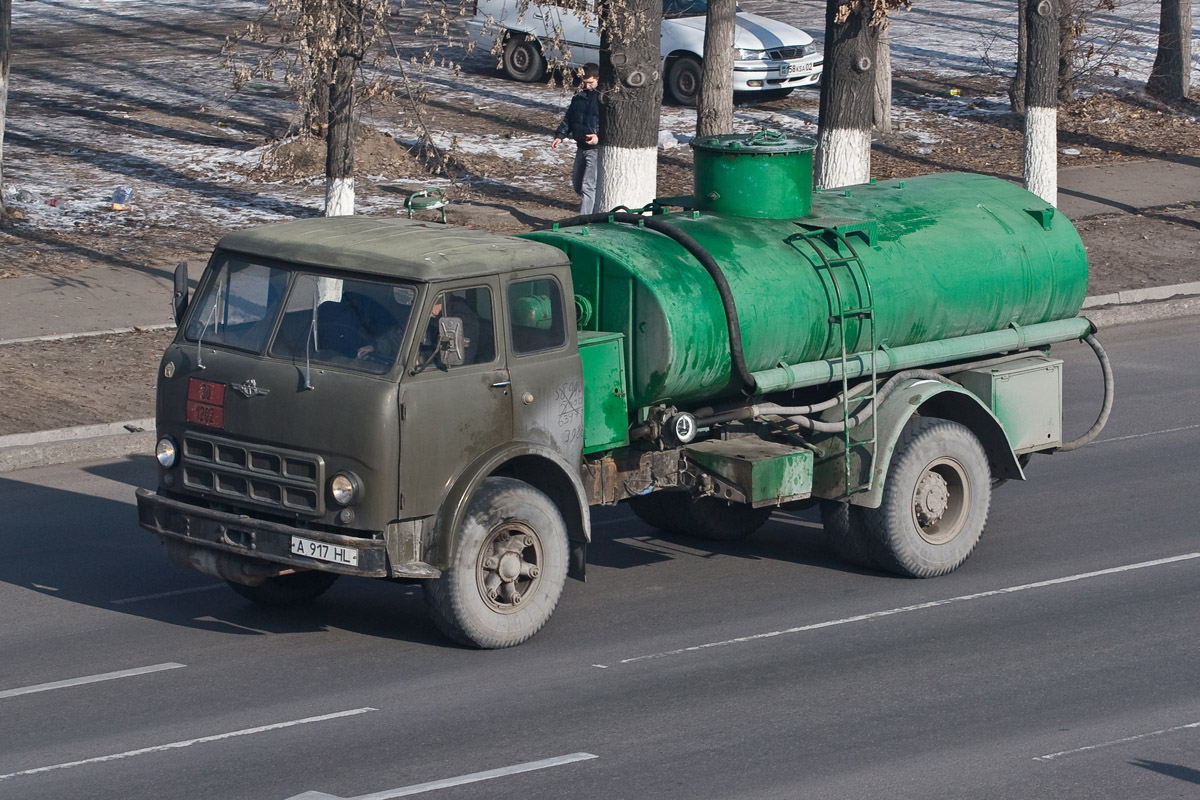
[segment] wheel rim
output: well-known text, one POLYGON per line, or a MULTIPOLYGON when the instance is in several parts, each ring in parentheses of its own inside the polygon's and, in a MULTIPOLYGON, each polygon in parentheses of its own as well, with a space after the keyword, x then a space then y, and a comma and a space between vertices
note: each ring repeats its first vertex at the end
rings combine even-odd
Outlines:
POLYGON ((477 586, 482 599, 491 609, 500 613, 513 613, 523 608, 538 588, 541 576, 541 566, 544 562, 541 542, 536 532, 529 526, 519 522, 506 522, 491 533, 480 549, 476 570, 477 586))
POLYGON ((922 473, 914 488, 912 506, 912 520, 917 531, 923 540, 934 545, 948 544, 963 530, 971 500, 970 486, 964 467, 956 460, 949 458, 940 458, 930 463, 922 473))
POLYGON ((677 71, 675 75, 674 88, 674 94, 683 101, 694 97, 698 94, 699 88, 699 75, 692 69, 688 66, 681 66, 677 71))
POLYGON ((527 47, 523 46, 518 46, 513 51, 511 60, 514 70, 518 72, 524 73, 528 71, 530 66, 530 55, 527 47))

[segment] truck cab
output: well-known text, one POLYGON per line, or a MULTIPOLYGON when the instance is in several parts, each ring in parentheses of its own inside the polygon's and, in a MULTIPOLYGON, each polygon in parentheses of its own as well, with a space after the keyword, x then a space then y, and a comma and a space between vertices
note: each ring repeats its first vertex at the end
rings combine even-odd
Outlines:
MULTIPOLYGON (((185 288, 177 294, 178 334, 160 361, 157 409, 159 490, 138 492, 140 522, 160 537, 171 559, 223 578, 238 592, 262 604, 285 604, 315 598, 340 575, 437 581, 453 567, 458 533, 485 481, 505 481, 558 515, 553 543, 541 542, 538 531, 506 529, 495 536, 496 568, 480 567, 493 585, 492 611, 511 618, 534 584, 566 571, 571 554, 581 576, 588 530, 580 478, 583 381, 573 315, 569 264, 561 250, 532 242, 427 223, 347 217, 296 221, 230 234, 220 241, 190 303, 185 288)), ((450 622, 455 638, 474 639, 450 622)))

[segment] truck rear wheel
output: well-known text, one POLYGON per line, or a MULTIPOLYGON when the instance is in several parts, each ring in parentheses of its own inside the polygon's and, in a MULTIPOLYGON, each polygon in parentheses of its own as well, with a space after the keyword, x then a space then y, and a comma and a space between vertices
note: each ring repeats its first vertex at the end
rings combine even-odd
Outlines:
POLYGON ((279 607, 303 604, 314 600, 328 590, 340 576, 335 573, 316 571, 305 571, 265 579, 263 583, 252 586, 229 581, 226 582, 235 593, 259 605, 269 607, 279 607))
POLYGON ((878 569, 880 565, 875 552, 878 548, 877 543, 867 531, 861 516, 862 509, 844 502, 830 501, 822 501, 820 505, 821 520, 829 547, 836 557, 845 562, 854 566, 867 569, 878 569))
POLYGON ((555 609, 565 583, 568 558, 566 526, 559 511, 545 494, 520 480, 496 477, 485 480, 470 502, 458 539, 451 567, 438 578, 427 583, 425 594, 434 622, 443 633, 457 642, 486 649, 510 647, 528 640, 544 626, 555 609))
POLYGON ((712 497, 695 498, 683 491, 660 491, 630 499, 629 503, 636 516, 647 524, 670 534, 710 540, 736 540, 746 538, 764 525, 772 514, 773 508, 753 508, 747 505, 734 504, 712 497))
POLYGON ((977 545, 986 524, 990 502, 991 478, 986 454, 975 435, 961 424, 945 419, 914 417, 906 426, 899 439, 887 475, 882 504, 878 509, 861 508, 861 517, 867 533, 879 545, 876 554, 883 568, 901 575, 924 578, 949 573, 962 564, 977 545))

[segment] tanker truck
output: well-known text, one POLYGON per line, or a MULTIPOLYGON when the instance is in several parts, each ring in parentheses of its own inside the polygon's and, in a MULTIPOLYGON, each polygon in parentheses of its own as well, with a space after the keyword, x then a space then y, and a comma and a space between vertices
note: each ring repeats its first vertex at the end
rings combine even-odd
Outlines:
POLYGON ((221 238, 191 298, 185 263, 176 270, 175 312, 179 331, 158 366, 156 490, 137 490, 139 524, 159 538, 171 560, 221 578, 249 601, 276 606, 310 601, 343 575, 422 583, 432 618, 448 637, 472 647, 519 645, 547 624, 569 577, 584 578, 592 506, 626 503, 641 520, 666 534, 728 540, 751 535, 778 509, 817 507, 832 551, 856 565, 923 579, 947 573, 966 561, 984 532, 993 487, 1024 476, 1031 455, 1072 450, 1096 437, 1112 406, 1112 373, 1089 320, 1078 316, 1087 285, 1086 252, 1072 223, 1041 199, 1003 180, 972 174, 938 174, 819 192, 812 189, 812 141, 764 131, 695 140, 694 194, 569 220, 518 237, 427 222, 363 217, 301 219, 231 233, 221 238), (1062 363, 1050 348, 1074 340, 1088 341, 1099 358, 1106 385, 1099 419, 1077 440, 1063 439, 1062 363))

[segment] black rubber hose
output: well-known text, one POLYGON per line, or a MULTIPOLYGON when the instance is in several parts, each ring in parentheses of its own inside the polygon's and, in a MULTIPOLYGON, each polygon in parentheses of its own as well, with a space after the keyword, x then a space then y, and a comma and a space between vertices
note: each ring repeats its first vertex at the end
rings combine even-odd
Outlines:
POLYGON ((1105 427, 1112 409, 1115 391, 1115 384, 1111 364, 1106 353, 1094 336, 1090 333, 1084 340, 1092 349, 1098 358, 1102 371, 1104 383, 1104 396, 1100 413, 1098 417, 1090 429, 1080 437, 1064 444, 1058 448, 1058 452, 1067 452, 1080 448, 1093 441, 1105 427))
POLYGON ((560 227, 605 223, 610 221, 642 226, 672 238, 693 256, 710 275, 718 291, 727 320, 732 367, 742 383, 746 394, 751 395, 756 392, 756 382, 745 361, 740 325, 732 292, 720 266, 704 247, 691 236, 675 227, 667 224, 657 218, 624 212, 616 211, 576 216, 555 223, 560 227))

